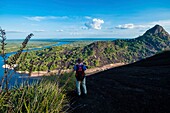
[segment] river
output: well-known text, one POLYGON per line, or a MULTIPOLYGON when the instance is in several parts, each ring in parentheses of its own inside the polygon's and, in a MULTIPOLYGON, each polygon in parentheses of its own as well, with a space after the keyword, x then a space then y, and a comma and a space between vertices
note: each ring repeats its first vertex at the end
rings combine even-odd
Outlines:
MULTIPOLYGON (((12 70, 10 70, 10 73, 14 73, 12 76, 12 77, 8 85, 9 85, 10 88, 15 85, 18 84, 22 83, 22 81, 26 81, 28 78, 28 74, 22 74, 15 72, 12 70)), ((29 49, 28 52, 31 51, 41 50, 47 48, 49 48, 53 46, 61 46, 62 45, 72 43, 70 42, 57 42, 57 44, 54 44, 49 46, 45 46, 41 48, 37 48, 29 49)), ((4 64, 3 59, 0 55, 0 80, 3 78, 4 74, 4 68, 2 67, 4 64)), ((9 52, 11 53, 7 53, 6 56, 7 58, 12 55, 16 54, 16 52, 9 52)), ((35 80, 35 82, 38 78, 37 77, 33 78, 31 76, 30 81, 31 82, 35 80)), ((26 50, 23 50, 23 52, 26 52, 26 50)), ((9 77, 9 74, 8 75, 9 77)))

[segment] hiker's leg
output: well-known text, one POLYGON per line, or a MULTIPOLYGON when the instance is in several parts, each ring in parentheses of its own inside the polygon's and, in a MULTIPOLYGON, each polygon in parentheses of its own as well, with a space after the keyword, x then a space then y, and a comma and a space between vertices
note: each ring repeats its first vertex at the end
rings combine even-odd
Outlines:
POLYGON ((82 86, 84 94, 87 94, 86 83, 86 77, 85 77, 82 82, 82 86))
POLYGON ((76 80, 76 86, 78 95, 81 95, 80 84, 81 82, 76 80))

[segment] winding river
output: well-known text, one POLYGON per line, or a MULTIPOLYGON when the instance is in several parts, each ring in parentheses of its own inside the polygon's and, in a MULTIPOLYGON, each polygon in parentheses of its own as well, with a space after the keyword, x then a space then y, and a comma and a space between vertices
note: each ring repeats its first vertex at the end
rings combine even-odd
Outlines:
MULTIPOLYGON (((25 81, 25 80, 29 78, 27 77, 22 77, 25 76, 29 76, 27 74, 23 74, 17 73, 12 70, 10 70, 10 73, 14 73, 12 76, 12 77, 9 83, 9 87, 11 87, 15 85, 15 84, 19 84, 23 82, 21 81, 25 81)), ((57 44, 54 44, 49 46, 45 46, 41 48, 34 48, 27 51, 32 51, 41 50, 47 48, 49 48, 53 46, 61 46, 62 45, 72 43, 70 42, 57 42, 57 44)), ((4 74, 4 68, 2 67, 4 64, 3 59, 0 55, 0 80, 3 78, 4 74)), ((8 57, 12 55, 16 54, 16 52, 9 52, 11 53, 7 53, 6 56, 8 57)), ((37 78, 31 78, 30 81, 31 82, 35 80, 37 80, 37 78)), ((26 50, 23 50, 23 52, 26 52, 26 50)))

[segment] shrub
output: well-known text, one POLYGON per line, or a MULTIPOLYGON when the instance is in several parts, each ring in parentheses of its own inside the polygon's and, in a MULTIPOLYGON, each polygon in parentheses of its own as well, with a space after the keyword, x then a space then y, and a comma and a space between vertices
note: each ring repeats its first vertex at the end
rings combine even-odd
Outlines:
POLYGON ((46 77, 46 78, 38 82, 32 83, 29 87, 28 85, 24 86, 17 87, 17 86, 12 89, 7 93, 4 91, 0 93, 0 112, 10 112, 15 113, 19 112, 26 113, 44 113, 42 112, 51 113, 59 113, 66 104, 67 102, 65 94, 59 87, 57 82, 53 81, 52 82, 50 77, 46 77))

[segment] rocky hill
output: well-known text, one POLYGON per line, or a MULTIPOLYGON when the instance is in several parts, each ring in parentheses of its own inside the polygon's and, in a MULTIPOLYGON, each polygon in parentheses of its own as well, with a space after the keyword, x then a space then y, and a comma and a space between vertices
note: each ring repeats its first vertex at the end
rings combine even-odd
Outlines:
POLYGON ((69 96, 74 97, 71 102, 72 108, 69 112, 78 113, 134 113, 169 113, 170 111, 169 107, 170 103, 170 56, 170 51, 167 51, 141 61, 133 64, 128 65, 107 70, 87 77, 87 83, 88 95, 84 97, 78 98, 74 91, 69 93, 69 96))
POLYGON ((125 63, 131 63, 142 59, 153 55, 161 51, 170 49, 170 35, 165 31, 163 27, 159 25, 155 25, 154 27, 148 30, 141 36, 134 39, 118 40, 117 40, 110 42, 96 42, 89 45, 84 48, 82 52, 83 55, 82 56, 86 55, 86 53, 90 53, 90 55, 88 57, 89 61, 94 61, 94 64, 95 66, 97 61, 97 65, 102 65, 110 63, 124 62, 125 63))
POLYGON ((72 47, 68 46, 56 47, 48 48, 43 50, 37 51, 33 51, 28 53, 26 58, 25 58, 24 54, 21 59, 22 61, 21 61, 19 69, 22 70, 29 70, 30 66, 32 66, 32 70, 35 71, 54 70, 59 69, 62 67, 66 69, 69 65, 70 64, 75 63, 75 60, 80 57, 84 60, 89 67, 89 68, 94 67, 99 67, 107 64, 122 63, 132 63, 134 62, 156 54, 158 52, 159 52, 170 49, 170 35, 165 31, 163 27, 159 25, 155 25, 154 27, 146 31, 143 35, 133 39, 120 39, 112 41, 98 41, 82 47, 72 47), (27 59, 26 60, 22 60, 23 59, 27 59))

